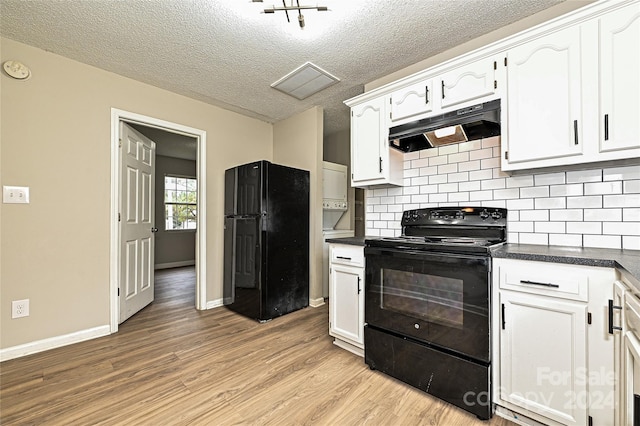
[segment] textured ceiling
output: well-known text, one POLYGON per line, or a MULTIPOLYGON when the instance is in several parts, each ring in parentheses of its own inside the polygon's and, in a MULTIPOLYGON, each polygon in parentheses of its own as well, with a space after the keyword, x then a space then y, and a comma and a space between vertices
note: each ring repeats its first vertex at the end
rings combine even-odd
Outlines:
POLYGON ((262 14, 263 8, 280 2, 267 0, 264 4, 238 0, 0 0, 0 34, 5 37, 177 93, 270 122, 277 122, 317 105, 324 107, 325 135, 349 128, 348 108, 341 102, 363 92, 364 84, 410 65, 563 1, 557 0, 300 0, 301 5, 327 5, 329 12, 305 11, 306 28, 301 30, 294 15, 288 24, 283 13, 262 14), (340 83, 301 101, 273 89, 269 85, 307 61, 312 62, 341 79, 340 83))

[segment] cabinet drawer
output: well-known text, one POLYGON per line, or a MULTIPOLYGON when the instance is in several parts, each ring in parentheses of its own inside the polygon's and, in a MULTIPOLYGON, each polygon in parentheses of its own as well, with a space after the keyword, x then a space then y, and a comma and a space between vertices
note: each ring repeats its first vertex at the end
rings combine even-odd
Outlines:
POLYGON ((494 264, 499 268, 499 288, 503 289, 535 294, 547 295, 553 297, 588 302, 589 267, 572 265, 566 265, 543 262, 519 261, 501 259, 494 264))
POLYGON ((363 267, 364 265, 364 251, 363 247, 337 244, 330 244, 330 263, 349 265, 363 267))

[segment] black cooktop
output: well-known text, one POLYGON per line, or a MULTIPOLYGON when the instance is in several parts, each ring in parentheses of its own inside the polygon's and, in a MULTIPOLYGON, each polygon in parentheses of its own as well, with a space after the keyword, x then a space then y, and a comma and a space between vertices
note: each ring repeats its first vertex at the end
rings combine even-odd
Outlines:
POLYGON ((486 253, 506 242, 507 216, 507 210, 500 208, 470 207, 448 207, 444 208, 430 208, 416 209, 404 211, 402 218, 402 235, 397 237, 385 237, 365 240, 366 245, 374 247, 385 247, 389 248, 468 253, 486 253))

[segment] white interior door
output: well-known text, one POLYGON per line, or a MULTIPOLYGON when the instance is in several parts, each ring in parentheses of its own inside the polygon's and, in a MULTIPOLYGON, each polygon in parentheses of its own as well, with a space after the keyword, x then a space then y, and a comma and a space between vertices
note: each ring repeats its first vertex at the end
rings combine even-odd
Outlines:
POLYGON ((120 131, 121 168, 120 227, 120 243, 119 324, 124 321, 153 301, 154 297, 154 240, 155 224, 154 201, 156 144, 126 124, 121 122, 120 131))

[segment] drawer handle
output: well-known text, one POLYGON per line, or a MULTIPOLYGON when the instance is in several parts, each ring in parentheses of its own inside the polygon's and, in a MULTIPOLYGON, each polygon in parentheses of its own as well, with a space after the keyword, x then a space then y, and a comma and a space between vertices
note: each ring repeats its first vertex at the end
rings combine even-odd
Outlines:
POLYGON ((616 326, 613 325, 613 313, 614 309, 621 310, 622 310, 622 306, 617 306, 613 304, 613 300, 609 299, 608 302, 608 308, 609 330, 609 334, 614 334, 614 330, 622 331, 622 327, 616 326))
POLYGON ((335 256, 339 259, 352 261, 350 260, 353 260, 349 257, 340 256, 335 256))
POLYGON ((526 280, 520 280, 520 283, 523 284, 527 284, 541 286, 553 288, 559 288, 560 286, 556 284, 550 283, 544 283, 526 280))

